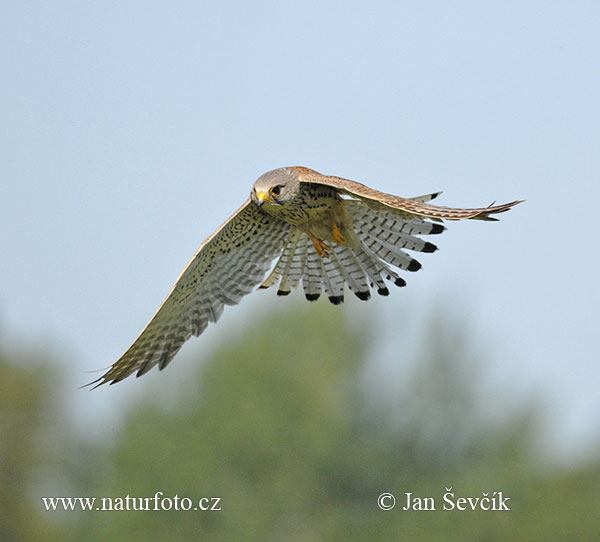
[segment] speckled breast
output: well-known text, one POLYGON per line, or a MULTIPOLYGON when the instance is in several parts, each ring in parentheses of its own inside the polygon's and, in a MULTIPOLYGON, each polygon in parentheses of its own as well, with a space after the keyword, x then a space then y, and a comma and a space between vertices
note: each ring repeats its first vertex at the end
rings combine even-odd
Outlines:
POLYGON ((278 211, 281 218, 295 226, 301 226, 314 221, 321 221, 325 216, 329 216, 333 208, 341 199, 336 190, 330 187, 314 184, 308 184, 302 183, 300 190, 294 200, 281 207, 278 211))

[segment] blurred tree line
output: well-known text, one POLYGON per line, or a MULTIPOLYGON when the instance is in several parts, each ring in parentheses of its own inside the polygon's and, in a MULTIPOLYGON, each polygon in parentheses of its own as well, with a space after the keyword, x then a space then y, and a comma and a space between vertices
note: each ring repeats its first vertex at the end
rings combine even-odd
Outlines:
MULTIPOLYGON (((531 445, 538 428, 536 413, 525 407, 500 424, 481 416, 480 369, 487 361, 471 354, 467 334, 439 319, 431 322, 406 385, 396 397, 380 398, 365 382, 365 370, 376 336, 371 328, 350 323, 345 312, 319 304, 283 312, 272 318, 250 323, 245 331, 199 365, 197 385, 171 391, 174 401, 167 406, 154 400, 159 389, 148 389, 147 397, 128 412, 116 436, 93 448, 63 422, 66 409, 74 407, 60 401, 65 386, 50 363, 16 363, 0 353, 0 409, 2 477, 0 487, 0 540, 270 540, 303 541, 332 540, 597 540, 600 532, 600 460, 572 469, 542 469, 531 445), (39 496, 152 497, 159 490, 167 497, 221 497, 220 511, 124 511, 46 512, 39 496), (512 511, 442 511, 442 496, 450 485, 456 497, 481 497, 483 492, 503 491, 512 511), (406 493, 435 499, 436 511, 402 511, 406 493), (386 511, 377 508, 377 497, 384 492, 395 494, 396 508, 386 511)), ((398 365, 406 362, 399 352, 398 365)))

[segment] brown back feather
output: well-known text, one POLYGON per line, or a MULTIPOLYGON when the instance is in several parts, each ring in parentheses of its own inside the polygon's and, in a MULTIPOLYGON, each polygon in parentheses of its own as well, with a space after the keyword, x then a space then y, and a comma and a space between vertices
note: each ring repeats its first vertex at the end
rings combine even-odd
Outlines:
POLYGON ((453 208, 433 205, 412 199, 405 198, 382 192, 355 181, 333 176, 326 176, 308 168, 302 167, 295 167, 291 168, 296 174, 300 182, 320 184, 334 187, 344 194, 359 198, 371 207, 397 211, 401 214, 411 214, 436 220, 443 219, 451 220, 472 219, 493 221, 497 219, 489 215, 503 213, 524 200, 517 200, 499 205, 492 205, 482 208, 453 208))

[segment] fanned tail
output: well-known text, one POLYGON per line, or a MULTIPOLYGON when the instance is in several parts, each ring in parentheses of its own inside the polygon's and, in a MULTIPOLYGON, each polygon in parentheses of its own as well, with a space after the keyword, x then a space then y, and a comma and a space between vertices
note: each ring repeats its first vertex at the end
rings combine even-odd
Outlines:
MULTIPOLYGON (((290 231, 286 245, 272 272, 259 288, 267 288, 279 283, 277 295, 286 295, 301 282, 307 300, 316 301, 324 291, 331 303, 338 304, 344 302, 344 289, 346 285, 360 300, 368 300, 371 296, 371 288, 375 289, 379 295, 386 296, 390 294, 385 280, 391 281, 397 286, 405 286, 406 282, 398 273, 397 269, 413 272, 421 268, 421 264, 406 251, 411 251, 431 253, 438 249, 432 242, 422 240, 419 235, 439 234, 445 230, 444 226, 415 217, 410 218, 390 212, 372 209, 360 201, 349 200, 344 203, 352 219, 358 245, 354 247, 341 244, 331 243, 329 258, 320 256, 306 233, 296 229, 290 231)), ((433 199, 437 194, 418 197, 422 201, 433 199)))

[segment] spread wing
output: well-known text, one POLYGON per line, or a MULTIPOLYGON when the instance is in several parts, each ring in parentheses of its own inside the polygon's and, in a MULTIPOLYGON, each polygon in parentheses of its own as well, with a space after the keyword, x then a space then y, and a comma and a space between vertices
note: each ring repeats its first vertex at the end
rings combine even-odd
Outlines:
POLYGON ((101 385, 107 382, 114 384, 135 372, 138 377, 157 365, 161 371, 173 358, 185 342, 193 335, 199 336, 210 322, 216 322, 222 313, 224 306, 237 304, 243 296, 251 292, 263 279, 273 260, 282 250, 289 230, 288 224, 261 211, 249 198, 228 220, 203 243, 181 274, 170 292, 154 316, 133 344, 110 368, 105 374, 91 384, 101 385))
MULTIPOLYGON (((355 181, 333 176, 326 176, 308 168, 300 167, 293 167, 301 182, 307 182, 334 187, 342 193, 363 200, 371 209, 390 211, 408 218, 416 216, 428 218, 435 220, 445 219, 450 220, 470 219, 487 220, 498 220, 490 215, 501 213, 522 202, 522 199, 499 205, 493 205, 483 208, 454 208, 432 205, 425 202, 427 197, 405 198, 382 192, 355 181)), ((433 198, 440 193, 432 194, 433 198)))

